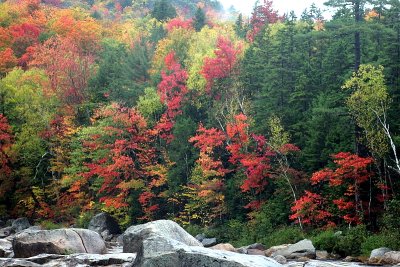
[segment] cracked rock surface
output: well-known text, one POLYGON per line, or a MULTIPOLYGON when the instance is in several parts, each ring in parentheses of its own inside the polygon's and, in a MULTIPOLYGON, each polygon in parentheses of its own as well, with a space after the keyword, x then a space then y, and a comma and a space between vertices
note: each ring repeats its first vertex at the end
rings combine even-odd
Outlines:
POLYGON ((27 258, 41 254, 53 254, 66 255, 76 253, 87 253, 102 254, 106 252, 105 242, 98 233, 85 229, 77 229, 72 228, 68 229, 44 230, 30 230, 21 232, 14 237, 12 244, 14 252, 16 258, 27 258))

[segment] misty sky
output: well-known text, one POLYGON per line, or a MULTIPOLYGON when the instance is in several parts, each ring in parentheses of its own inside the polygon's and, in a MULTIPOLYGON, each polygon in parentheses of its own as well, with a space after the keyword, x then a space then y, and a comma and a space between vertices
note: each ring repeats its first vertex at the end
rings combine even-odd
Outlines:
MULTIPOLYGON (((279 10, 281 14, 286 13, 292 10, 299 16, 305 8, 308 8, 313 2, 319 7, 323 10, 326 8, 323 4, 327 0, 275 0, 273 1, 275 9, 279 10)), ((223 7, 228 8, 232 5, 239 11, 245 14, 251 14, 252 9, 256 0, 219 0, 225 6, 223 7)))

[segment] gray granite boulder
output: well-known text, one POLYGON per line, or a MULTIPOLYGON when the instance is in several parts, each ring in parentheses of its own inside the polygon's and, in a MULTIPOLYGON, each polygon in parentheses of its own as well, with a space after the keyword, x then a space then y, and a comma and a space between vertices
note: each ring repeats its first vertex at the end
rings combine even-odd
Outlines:
POLYGON ((44 253, 65 255, 75 253, 89 253, 102 254, 106 252, 106 248, 105 243, 98 233, 85 229, 76 229, 71 228, 67 229, 45 230, 27 230, 20 233, 15 236, 12 243, 14 252, 16 258, 27 258, 44 253))
POLYGON ((140 267, 189 267, 193 266, 200 267, 280 267, 281 265, 272 259, 269 259, 263 256, 258 256, 242 255, 235 253, 204 248, 201 243, 189 234, 182 228, 174 222, 166 220, 161 220, 128 228, 123 235, 123 252, 138 253, 133 266, 140 267))
POLYGON ((379 248, 372 250, 370 254, 369 261, 371 263, 378 263, 378 262, 382 261, 383 257, 384 257, 385 253, 392 251, 390 248, 384 247, 380 247, 382 248, 379 248))
POLYGON ((13 230, 17 233, 22 231, 32 226, 30 224, 28 219, 24 217, 21 218, 19 218, 13 221, 11 226, 13 230))
POLYGON ((203 245, 197 240, 176 223, 172 221, 168 220, 157 220, 159 221, 150 222, 145 224, 134 226, 129 227, 124 233, 122 238, 123 240, 123 252, 128 253, 139 253, 143 248, 143 243, 146 239, 151 238, 160 245, 160 249, 168 250, 170 241, 174 241, 190 246, 198 246, 202 247, 203 245))
POLYGON ((305 257, 308 258, 315 258, 316 256, 316 250, 311 241, 307 239, 298 242, 294 244, 288 246, 281 249, 279 249, 272 253, 272 257, 279 255, 281 255, 288 259, 293 259, 305 257))
POLYGON ((106 236, 120 234, 121 232, 120 228, 116 219, 109 214, 103 212, 96 215, 90 220, 89 224, 88 229, 104 235, 106 236))
POLYGON ((390 252, 386 252, 382 257, 382 259, 381 263, 390 264, 395 265, 400 263, 400 251, 388 251, 390 252))
POLYGON ((209 247, 213 246, 217 244, 217 239, 215 238, 204 238, 201 242, 204 247, 209 247))

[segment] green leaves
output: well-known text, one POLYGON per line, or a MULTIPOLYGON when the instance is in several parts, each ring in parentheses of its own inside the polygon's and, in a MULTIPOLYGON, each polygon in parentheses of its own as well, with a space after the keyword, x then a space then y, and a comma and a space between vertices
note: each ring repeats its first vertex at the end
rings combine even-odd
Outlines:
POLYGON ((353 74, 353 75, 350 79, 346 81, 342 88, 345 89, 352 90, 352 93, 347 100, 347 105, 357 124, 364 130, 365 138, 365 142, 371 151, 381 158, 387 153, 389 148, 386 135, 383 127, 380 121, 386 121, 387 111, 391 100, 388 94, 383 73, 383 66, 374 67, 373 65, 361 65, 359 71, 353 74))

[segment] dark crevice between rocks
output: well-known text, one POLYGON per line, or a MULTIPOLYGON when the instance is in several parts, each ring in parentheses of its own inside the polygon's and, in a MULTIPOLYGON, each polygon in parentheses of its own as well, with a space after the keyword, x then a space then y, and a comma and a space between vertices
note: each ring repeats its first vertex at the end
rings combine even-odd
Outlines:
POLYGON ((76 233, 79 237, 84 248, 86 253, 88 253, 88 251, 80 234, 73 229, 71 229, 72 231, 76 233))

